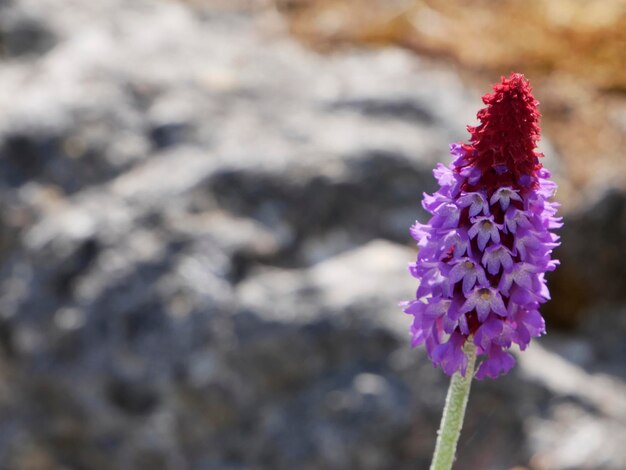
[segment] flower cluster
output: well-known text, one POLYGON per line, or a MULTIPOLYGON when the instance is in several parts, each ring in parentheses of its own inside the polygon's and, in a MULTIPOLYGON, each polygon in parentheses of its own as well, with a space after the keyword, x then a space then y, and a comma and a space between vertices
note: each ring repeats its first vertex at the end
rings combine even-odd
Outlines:
POLYGON ((420 281, 415 300, 405 303, 403 310, 414 317, 411 329, 413 347, 424 343, 431 361, 449 375, 458 371, 465 375, 467 359, 463 351, 464 342, 471 337, 476 345, 478 355, 484 357, 476 373, 476 378, 495 377, 510 370, 516 362, 508 350, 514 342, 524 350, 532 338, 545 333, 545 322, 537 309, 550 297, 543 274, 554 269, 559 262, 551 259, 551 252, 558 244, 558 237, 549 231, 561 226, 560 218, 556 217, 557 204, 549 201, 556 189, 548 171, 541 166, 536 145, 540 132, 537 105, 527 81, 522 74, 513 74, 493 87, 493 92, 482 97, 486 107, 478 112, 479 126, 467 128, 471 135, 469 143, 450 145, 454 160, 449 167, 439 164, 433 173, 441 188, 432 195, 424 195, 423 206, 432 216, 427 225, 417 223, 410 229, 419 246, 417 261, 409 267, 411 274, 420 281))

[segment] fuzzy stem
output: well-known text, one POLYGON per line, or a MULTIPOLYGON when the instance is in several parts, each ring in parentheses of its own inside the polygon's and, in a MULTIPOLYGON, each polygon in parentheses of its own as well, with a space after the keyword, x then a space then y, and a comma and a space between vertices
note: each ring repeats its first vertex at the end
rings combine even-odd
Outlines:
POLYGON ((430 470, 451 470, 455 456, 457 444, 463 423, 476 361, 476 347, 472 340, 468 339, 463 347, 468 360, 467 369, 464 377, 459 373, 455 373, 451 379, 450 385, 446 399, 434 454, 430 470))

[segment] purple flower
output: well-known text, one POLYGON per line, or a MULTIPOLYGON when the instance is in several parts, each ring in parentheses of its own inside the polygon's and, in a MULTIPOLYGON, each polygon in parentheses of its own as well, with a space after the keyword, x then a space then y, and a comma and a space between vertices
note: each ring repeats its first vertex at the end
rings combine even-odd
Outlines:
POLYGON ((482 286, 489 285, 483 269, 480 265, 476 263, 469 257, 465 257, 458 260, 454 266, 450 271, 448 276, 450 284, 454 284, 462 279, 462 291, 466 294, 472 289, 477 281, 482 286))
POLYGON ((512 355, 496 345, 492 345, 488 351, 487 358, 480 366, 476 373, 476 379, 482 379, 486 377, 497 378, 500 374, 504 374, 510 371, 510 369, 515 365, 515 360, 512 355))
POLYGON ((486 216, 484 217, 478 217, 472 219, 473 224, 467 234, 472 238, 477 237, 477 243, 480 250, 484 250, 487 243, 490 239, 495 243, 500 243, 500 230, 502 227, 494 222, 493 216, 486 216))
POLYGON ((510 270, 504 273, 500 280, 498 288, 503 293, 508 294, 511 287, 514 283, 520 287, 528 291, 539 291, 540 287, 538 286, 539 280, 537 273, 541 271, 541 268, 529 263, 519 262, 514 265, 510 270))
POLYGON ((461 308, 460 313, 466 313, 475 310, 479 321, 483 322, 491 311, 507 317, 507 312, 500 294, 495 289, 488 287, 479 287, 472 291, 466 298, 465 302, 461 308))
POLYGON ((521 202, 522 200, 517 191, 511 188, 504 187, 506 188, 500 188, 495 191, 491 197, 489 203, 493 205, 499 202, 502 210, 507 210, 510 204, 511 200, 513 200, 521 202))
POLYGON ((439 205, 434 211, 435 216, 431 220, 431 226, 437 228, 444 229, 457 227, 460 215, 459 208, 453 203, 444 203, 439 205))
POLYGON ((503 245, 497 245, 495 244, 490 246, 485 250, 481 260, 483 265, 486 266, 488 273, 495 276, 499 272, 501 267, 505 270, 510 270, 513 266, 513 260, 511 251, 503 245))
POLYGON ((466 254, 471 254, 471 247, 469 238, 466 230, 462 228, 458 228, 457 230, 453 230, 447 233, 441 241, 442 247, 445 253, 451 253, 453 258, 457 258, 466 254))
POLYGON ((465 207, 469 206, 469 216, 473 217, 477 215, 482 212, 487 216, 489 213, 489 205, 486 200, 484 195, 479 192, 472 193, 465 193, 463 196, 459 197, 457 203, 459 207, 465 207))
POLYGON ((463 345, 465 340, 461 334, 456 332, 452 334, 447 342, 440 344, 433 350, 432 355, 433 360, 437 362, 442 368, 446 374, 451 375, 455 372, 460 370, 464 376, 467 365, 467 359, 462 350, 463 345))
POLYGON ((469 338, 475 343, 480 361, 476 374, 476 378, 495 377, 510 370, 516 362, 508 350, 514 343, 524 350, 533 338, 545 334, 545 324, 538 307, 550 298, 544 275, 559 263, 551 258, 552 251, 558 244, 558 237, 550 231, 563 225, 556 215, 558 204, 548 201, 556 189, 549 172, 539 164, 535 144, 539 137, 538 114, 535 101, 523 76, 515 74, 494 87, 494 93, 482 98, 488 106, 477 114, 481 125, 469 128, 472 135, 469 144, 452 144, 450 150, 455 160, 448 166, 439 164, 434 171, 440 189, 433 194, 424 196, 423 206, 432 216, 427 224, 416 223, 410 230, 419 248, 417 261, 410 266, 410 273, 420 281, 415 299, 405 304, 405 312, 413 316, 411 331, 413 347, 423 343, 434 365, 441 367, 446 374, 465 373, 468 362, 462 347, 469 338))
POLYGON ((525 211, 517 209, 514 207, 510 207, 505 214, 505 225, 509 232, 515 234, 518 227, 525 229, 531 227, 531 223, 529 219, 530 214, 525 211))

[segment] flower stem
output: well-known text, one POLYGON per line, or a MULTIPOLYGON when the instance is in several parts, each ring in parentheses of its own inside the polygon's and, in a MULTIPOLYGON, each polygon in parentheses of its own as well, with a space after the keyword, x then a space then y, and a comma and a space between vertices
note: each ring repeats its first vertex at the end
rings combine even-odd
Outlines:
POLYGON ((476 361, 476 347, 471 338, 466 341, 464 348, 468 361, 465 377, 459 373, 455 373, 451 379, 438 435, 436 446, 431 465, 430 470, 451 470, 455 456, 457 444, 463 423, 476 361))

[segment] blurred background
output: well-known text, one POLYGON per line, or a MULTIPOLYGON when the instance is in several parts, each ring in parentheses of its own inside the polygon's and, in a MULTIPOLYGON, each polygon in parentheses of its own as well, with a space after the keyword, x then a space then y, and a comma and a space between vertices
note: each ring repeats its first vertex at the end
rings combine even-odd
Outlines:
POLYGON ((560 1, 326 0, 0 0, 0 468, 9 470, 192 469, 427 469, 449 379, 427 361, 422 350, 409 349, 409 320, 396 305, 414 295, 415 284, 406 269, 417 253, 407 230, 416 218, 424 220, 420 194, 435 189, 431 171, 437 161, 449 162, 448 143, 465 139, 485 92, 504 74, 521 71, 531 80, 543 114, 545 165, 556 175, 565 223, 557 256, 563 263, 549 279, 554 299, 544 307, 549 334, 533 344, 506 378, 474 383, 455 469, 626 469, 626 87, 626 2, 619 0, 560 1))

